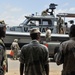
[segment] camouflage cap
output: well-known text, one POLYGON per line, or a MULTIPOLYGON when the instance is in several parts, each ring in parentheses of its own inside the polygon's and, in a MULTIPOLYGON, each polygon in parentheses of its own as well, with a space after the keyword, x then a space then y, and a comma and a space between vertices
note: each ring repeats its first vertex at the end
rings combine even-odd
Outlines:
POLYGON ((30 34, 37 33, 41 33, 38 28, 33 28, 30 30, 30 34))
POLYGON ((0 27, 3 27, 7 25, 8 24, 5 24, 4 20, 1 20, 0 23, 0 27))

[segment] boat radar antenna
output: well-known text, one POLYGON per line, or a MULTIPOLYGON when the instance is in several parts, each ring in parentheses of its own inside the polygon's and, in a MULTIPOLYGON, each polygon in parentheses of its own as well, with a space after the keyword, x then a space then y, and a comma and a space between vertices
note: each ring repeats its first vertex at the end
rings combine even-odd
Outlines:
POLYGON ((55 15, 53 13, 56 8, 56 6, 59 6, 56 4, 52 3, 49 5, 49 9, 51 9, 50 15, 55 15))

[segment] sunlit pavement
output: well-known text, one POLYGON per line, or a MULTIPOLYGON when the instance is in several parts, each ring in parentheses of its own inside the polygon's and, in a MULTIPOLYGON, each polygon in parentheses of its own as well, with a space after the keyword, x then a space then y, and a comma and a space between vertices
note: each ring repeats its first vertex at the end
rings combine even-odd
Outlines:
MULTIPOLYGON (((7 71, 5 75, 19 75, 19 61, 17 60, 13 60, 10 58, 8 58, 8 73, 7 71)), ((9 55, 10 54, 10 50, 8 50, 5 52, 9 55)))
POLYGON ((8 73, 7 71, 6 75, 19 75, 19 61, 17 60, 13 60, 9 58, 8 59, 8 73))

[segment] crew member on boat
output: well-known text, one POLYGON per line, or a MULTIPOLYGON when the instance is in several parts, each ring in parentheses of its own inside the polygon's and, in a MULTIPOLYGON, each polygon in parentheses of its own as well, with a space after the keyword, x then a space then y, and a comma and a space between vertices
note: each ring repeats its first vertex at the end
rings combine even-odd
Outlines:
POLYGON ((49 15, 48 12, 49 9, 45 9, 47 10, 42 11, 41 15, 45 16, 48 15, 49 15))
POLYGON ((58 33, 61 33, 61 30, 63 27, 64 22, 62 18, 59 16, 59 18, 57 22, 57 27, 58 33))

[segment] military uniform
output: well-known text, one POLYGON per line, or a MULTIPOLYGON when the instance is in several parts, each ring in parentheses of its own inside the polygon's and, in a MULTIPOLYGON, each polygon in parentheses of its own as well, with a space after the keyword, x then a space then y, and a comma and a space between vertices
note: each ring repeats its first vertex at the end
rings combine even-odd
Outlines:
POLYGON ((44 16, 50 15, 48 13, 48 9, 47 9, 43 11, 42 11, 41 15, 44 16))
POLYGON ((4 36, 5 38, 6 30, 6 25, 3 19, 1 22, 0 20, 0 75, 4 75, 7 70, 8 72, 8 68, 7 57, 5 47, 3 40, 4 36))
POLYGON ((25 64, 25 75, 46 75, 44 66, 48 63, 49 54, 48 51, 47 47, 46 47, 38 42, 37 40, 33 40, 28 44, 23 46, 21 50, 20 58, 20 62, 25 64))
POLYGON ((0 75, 4 75, 6 71, 7 63, 7 57, 5 47, 4 43, 2 39, 0 39, 0 75))
POLYGON ((14 55, 13 54, 13 59, 18 59, 18 50, 20 50, 20 48, 17 42, 15 41, 14 41, 11 46, 11 50, 13 51, 14 55))
POLYGON ((59 51, 56 56, 56 61, 58 65, 63 64, 63 66, 62 75, 75 75, 75 37, 72 37, 71 39, 67 41, 62 43, 59 48, 59 51), (60 59, 61 58, 63 59, 60 59))
POLYGON ((63 18, 62 20, 60 16, 57 22, 57 30, 59 34, 61 30, 61 28, 63 28, 64 20, 63 22, 63 18))

